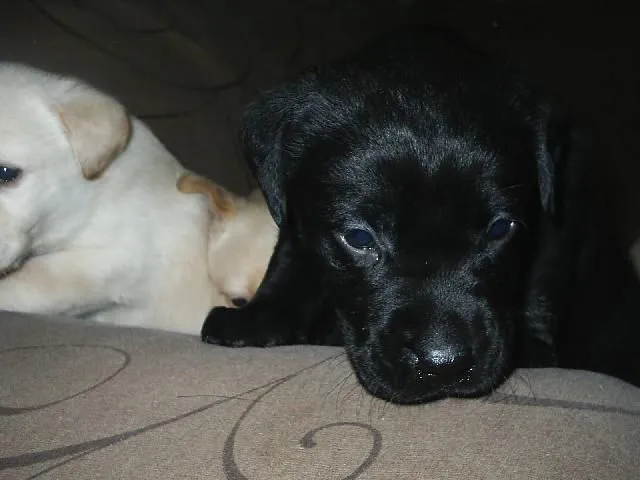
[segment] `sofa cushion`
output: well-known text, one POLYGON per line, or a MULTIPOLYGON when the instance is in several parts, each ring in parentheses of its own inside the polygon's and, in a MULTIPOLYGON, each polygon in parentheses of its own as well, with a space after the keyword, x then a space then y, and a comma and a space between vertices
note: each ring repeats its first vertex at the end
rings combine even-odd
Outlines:
POLYGON ((469 400, 452 399, 421 406, 397 406, 372 398, 359 387, 341 349, 309 346, 233 349, 204 345, 197 338, 154 331, 82 324, 71 320, 0 313, 0 479, 52 478, 195 479, 342 479, 346 478, 449 479, 637 479, 640 468, 640 390, 613 378, 588 372, 550 369, 518 371, 503 387, 488 398, 469 400))

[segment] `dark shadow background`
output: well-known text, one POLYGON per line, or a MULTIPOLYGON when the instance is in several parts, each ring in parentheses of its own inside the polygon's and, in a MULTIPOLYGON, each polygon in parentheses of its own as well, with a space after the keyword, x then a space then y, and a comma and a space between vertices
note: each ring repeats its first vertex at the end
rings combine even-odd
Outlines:
POLYGON ((547 91, 576 112, 596 120, 607 141, 608 155, 602 159, 603 180, 612 171, 616 183, 620 217, 612 219, 612 228, 620 227, 623 242, 629 242, 640 230, 638 211, 640 192, 635 183, 640 171, 636 144, 640 126, 637 27, 639 16, 620 2, 594 2, 527 0, 94 0, 3 0, 0 4, 0 59, 27 62, 42 68, 77 75, 116 95, 136 114, 146 119, 161 139, 188 167, 210 176, 234 191, 247 191, 250 181, 236 146, 235 133, 239 112, 256 91, 290 76, 303 67, 341 55, 353 49, 378 32, 405 23, 439 23, 453 26, 473 41, 515 63, 547 91))

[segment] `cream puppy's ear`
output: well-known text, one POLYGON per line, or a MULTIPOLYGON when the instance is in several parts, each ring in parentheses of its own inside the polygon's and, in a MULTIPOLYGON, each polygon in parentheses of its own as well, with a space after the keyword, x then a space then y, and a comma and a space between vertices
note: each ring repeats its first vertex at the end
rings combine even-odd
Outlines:
POLYGON ((63 94, 56 104, 54 108, 61 121, 76 158, 79 163, 84 177, 90 180, 98 178, 124 149, 128 142, 131 132, 131 125, 129 117, 124 106, 114 99, 83 84, 79 84, 63 94))
POLYGON ((209 207, 212 214, 226 219, 234 217, 237 213, 237 209, 235 203, 233 194, 209 179, 190 173, 183 173, 177 182, 177 187, 180 192, 185 193, 197 193, 206 195, 209 200, 209 207))

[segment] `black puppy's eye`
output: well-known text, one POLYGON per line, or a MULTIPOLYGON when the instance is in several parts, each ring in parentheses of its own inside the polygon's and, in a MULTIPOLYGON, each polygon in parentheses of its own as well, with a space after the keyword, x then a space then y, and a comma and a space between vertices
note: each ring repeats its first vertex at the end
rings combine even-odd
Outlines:
POLYGON ((360 229, 352 229, 345 232, 344 239, 347 244, 355 249, 362 250, 370 248, 374 246, 374 239, 372 235, 368 232, 364 230, 360 229))
POLYGON ((231 303, 236 307, 240 308, 245 306, 248 302, 249 301, 245 298, 241 297, 239 297, 231 299, 231 303))
POLYGON ((504 240, 511 236, 515 231, 517 227, 517 223, 511 219, 505 218, 498 218, 491 223, 487 231, 487 234, 490 240, 495 241, 504 240))
POLYGON ((0 183, 8 183, 13 182, 19 178, 22 172, 21 168, 7 167, 9 166, 0 165, 0 183))

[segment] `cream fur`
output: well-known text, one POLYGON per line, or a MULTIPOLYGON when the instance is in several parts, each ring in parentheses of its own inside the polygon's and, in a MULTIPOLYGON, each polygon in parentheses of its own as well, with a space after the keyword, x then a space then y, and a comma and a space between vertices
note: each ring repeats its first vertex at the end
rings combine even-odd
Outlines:
POLYGON ((42 314, 72 315, 110 324, 142 326, 197 335, 210 307, 229 304, 230 297, 250 296, 261 281, 278 234, 264 202, 232 196, 236 214, 229 216, 217 215, 205 196, 181 193, 175 184, 186 171, 141 120, 129 116, 118 102, 78 80, 50 74, 18 64, 0 63, 0 165, 22 169, 23 173, 15 182, 0 183, 0 309, 42 314))

